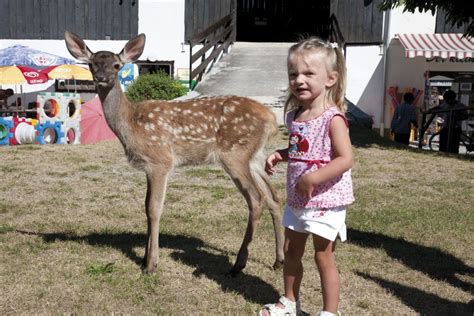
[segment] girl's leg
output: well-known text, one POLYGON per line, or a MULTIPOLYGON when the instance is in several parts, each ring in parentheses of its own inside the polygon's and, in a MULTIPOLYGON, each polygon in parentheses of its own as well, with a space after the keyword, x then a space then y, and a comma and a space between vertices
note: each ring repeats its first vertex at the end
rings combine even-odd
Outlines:
POLYGON ((317 265, 321 281, 321 287, 323 295, 323 310, 333 313, 337 313, 339 301, 340 287, 340 283, 339 274, 336 265, 334 253, 335 247, 335 243, 320 236, 313 234, 313 242, 315 250, 315 261, 317 265))
MULTIPOLYGON (((303 266, 301 260, 303 255, 308 234, 304 233, 301 233, 285 228, 284 257, 283 275, 284 279, 284 296, 291 301, 295 301, 299 299, 299 291, 303 274, 303 266)), ((260 314, 265 316, 270 315, 269 310, 265 309, 260 312, 260 314)), ((282 304, 280 302, 276 303, 276 308, 283 308, 282 304)))
POLYGON ((293 301, 299 300, 299 291, 303 274, 303 270, 302 257, 304 252, 308 234, 298 232, 285 228, 284 259, 284 266, 283 270, 284 280, 284 287, 285 297, 293 301))

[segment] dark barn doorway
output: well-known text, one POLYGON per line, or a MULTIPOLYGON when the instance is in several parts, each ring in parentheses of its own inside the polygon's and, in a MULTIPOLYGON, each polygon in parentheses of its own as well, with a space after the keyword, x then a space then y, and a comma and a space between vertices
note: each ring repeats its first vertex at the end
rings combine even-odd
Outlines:
POLYGON ((237 41, 280 42, 291 42, 298 41, 302 37, 313 36, 317 36, 328 39, 330 30, 330 0, 323 0, 319 1, 311 0, 237 0, 237 41))

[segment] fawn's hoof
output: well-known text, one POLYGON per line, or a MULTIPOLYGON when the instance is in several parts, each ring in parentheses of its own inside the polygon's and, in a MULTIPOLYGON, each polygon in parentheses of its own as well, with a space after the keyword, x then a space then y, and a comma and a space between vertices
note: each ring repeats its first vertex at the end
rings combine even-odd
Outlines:
POLYGON ((146 262, 146 258, 144 258, 142 265, 142 272, 146 274, 154 274, 156 272, 157 264, 158 263, 148 263, 146 262))
POLYGON ((273 268, 274 270, 278 270, 282 269, 283 265, 283 261, 275 261, 274 265, 273 263, 273 268))
POLYGON ((142 269, 143 273, 148 274, 154 274, 156 271, 156 266, 152 266, 154 267, 143 267, 142 269))
POLYGON ((240 267, 234 266, 228 273, 229 275, 233 277, 237 277, 245 267, 245 266, 240 267))

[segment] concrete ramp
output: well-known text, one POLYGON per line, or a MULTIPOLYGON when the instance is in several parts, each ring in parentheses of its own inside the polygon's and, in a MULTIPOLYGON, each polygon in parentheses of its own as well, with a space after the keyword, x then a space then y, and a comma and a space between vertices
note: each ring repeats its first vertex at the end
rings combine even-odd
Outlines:
POLYGON ((256 100, 268 106, 272 107, 276 115, 279 124, 283 124, 283 107, 288 86, 286 58, 288 49, 293 43, 258 43, 236 42, 231 48, 229 53, 222 58, 204 77, 204 79, 197 85, 196 90, 200 95, 232 95, 245 96, 256 100))

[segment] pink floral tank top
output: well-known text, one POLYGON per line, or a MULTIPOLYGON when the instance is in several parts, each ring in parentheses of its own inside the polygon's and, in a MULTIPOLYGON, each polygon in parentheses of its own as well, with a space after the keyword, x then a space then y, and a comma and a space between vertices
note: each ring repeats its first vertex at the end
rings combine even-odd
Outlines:
POLYGON ((351 176, 351 170, 346 171, 343 175, 319 185, 314 189, 312 198, 308 199, 301 196, 295 192, 295 187, 300 177, 305 174, 319 169, 323 167, 333 159, 335 155, 331 142, 330 133, 330 124, 333 117, 337 115, 342 117, 346 120, 342 113, 335 107, 331 107, 319 116, 311 120, 300 122, 293 120, 297 110, 294 110, 288 113, 286 121, 289 131, 289 140, 287 182, 287 204, 293 208, 330 208, 348 205, 354 201, 353 190, 351 176))

